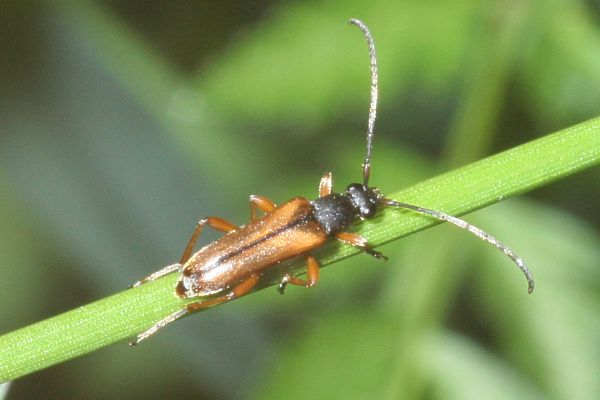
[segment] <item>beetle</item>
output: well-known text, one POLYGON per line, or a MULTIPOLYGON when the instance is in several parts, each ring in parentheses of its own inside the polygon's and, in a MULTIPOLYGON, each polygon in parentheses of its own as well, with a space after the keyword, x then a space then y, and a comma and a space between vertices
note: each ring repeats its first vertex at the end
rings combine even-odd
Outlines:
POLYGON ((201 298, 168 316, 137 336, 131 344, 135 345, 168 324, 190 313, 238 298, 250 292, 265 271, 282 262, 293 258, 304 257, 307 264, 306 278, 302 279, 289 273, 283 274, 278 289, 282 294, 287 284, 313 287, 319 280, 319 262, 310 252, 322 246, 331 238, 356 247, 377 258, 385 260, 385 256, 372 248, 365 237, 345 231, 354 221, 372 218, 380 206, 402 208, 448 222, 468 231, 495 246, 512 260, 522 272, 527 280, 529 294, 534 290, 534 279, 522 259, 494 237, 463 220, 441 212, 389 199, 382 195, 377 188, 369 186, 372 146, 378 94, 378 82, 377 62, 374 41, 366 25, 358 19, 351 19, 349 23, 358 27, 364 35, 367 42, 370 57, 371 93, 368 121, 366 154, 362 166, 363 182, 350 184, 343 193, 333 192, 331 172, 324 174, 319 185, 319 198, 312 200, 301 197, 296 197, 278 206, 266 197, 255 195, 250 195, 251 222, 239 227, 219 217, 206 217, 199 221, 178 263, 166 267, 137 282, 132 286, 137 286, 174 272, 181 274, 175 286, 175 294, 182 299, 201 298), (194 247, 203 230, 207 226, 226 234, 194 253, 194 247), (263 211, 265 215, 257 218, 257 210, 263 211))

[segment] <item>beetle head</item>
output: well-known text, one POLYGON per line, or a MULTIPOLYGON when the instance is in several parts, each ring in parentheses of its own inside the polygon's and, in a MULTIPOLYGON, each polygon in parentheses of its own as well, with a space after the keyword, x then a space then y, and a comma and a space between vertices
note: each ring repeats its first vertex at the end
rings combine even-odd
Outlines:
POLYGON ((360 219, 366 219, 372 217, 377 213, 377 204, 380 197, 380 194, 377 188, 368 187, 362 184, 354 183, 348 186, 346 190, 346 194, 351 201, 354 207, 358 212, 360 219))

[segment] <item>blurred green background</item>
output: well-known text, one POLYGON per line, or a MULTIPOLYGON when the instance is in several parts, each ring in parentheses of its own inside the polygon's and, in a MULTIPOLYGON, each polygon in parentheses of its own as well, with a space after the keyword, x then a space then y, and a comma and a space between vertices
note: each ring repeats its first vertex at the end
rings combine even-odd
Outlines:
MULTIPOLYGON (((273 2, 223 2, 11 1, 0 3, 0 221, 0 333, 4 333, 119 291, 137 279, 178 259, 198 218, 215 214, 240 225, 249 219, 248 194, 261 194, 280 202, 296 195, 315 197, 321 174, 332 170, 337 189, 360 179, 369 96, 368 54, 360 31, 345 24, 349 16, 364 19, 375 36, 380 64, 380 105, 371 182, 389 193, 435 174, 600 115, 600 2, 591 0, 383 1, 273 2)), ((505 241, 528 262, 538 282, 536 292, 528 297, 522 277, 497 250, 450 226, 441 226, 382 247, 390 260, 385 264, 362 255, 325 269, 317 289, 290 288, 283 297, 270 289, 176 323, 134 350, 122 343, 14 381, 6 399, 87 398, 307 399, 600 399, 600 174, 597 168, 465 217, 505 241)))

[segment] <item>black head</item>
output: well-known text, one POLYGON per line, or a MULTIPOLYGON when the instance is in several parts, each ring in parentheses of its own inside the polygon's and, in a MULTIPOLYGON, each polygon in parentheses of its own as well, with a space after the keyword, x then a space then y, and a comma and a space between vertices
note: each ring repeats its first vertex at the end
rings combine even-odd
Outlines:
POLYGON ((350 200, 353 206, 357 211, 360 218, 365 219, 372 217, 376 214, 378 202, 381 196, 377 188, 370 188, 361 184, 355 183, 349 185, 346 190, 346 195, 350 200))

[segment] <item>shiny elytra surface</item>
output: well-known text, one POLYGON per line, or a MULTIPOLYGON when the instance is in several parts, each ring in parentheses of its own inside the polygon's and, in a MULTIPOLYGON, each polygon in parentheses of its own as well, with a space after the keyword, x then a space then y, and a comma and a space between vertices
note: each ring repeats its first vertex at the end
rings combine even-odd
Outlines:
POLYGON ((183 276, 191 285, 185 297, 203 296, 221 292, 253 275, 258 275, 266 269, 283 261, 299 256, 323 245, 328 237, 320 223, 315 220, 312 206, 309 200, 301 197, 296 197, 285 203, 272 212, 252 222, 226 234, 203 248, 193 255, 184 266, 183 276))

